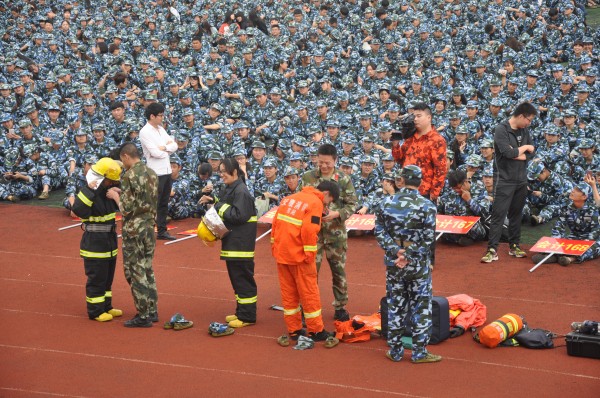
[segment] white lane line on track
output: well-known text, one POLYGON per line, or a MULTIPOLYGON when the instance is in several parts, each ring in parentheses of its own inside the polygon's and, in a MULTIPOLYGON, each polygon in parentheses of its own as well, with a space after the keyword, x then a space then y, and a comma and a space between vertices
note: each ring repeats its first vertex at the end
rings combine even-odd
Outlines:
POLYGON ((100 359, 114 360, 142 364, 203 371, 252 377, 277 380, 279 381, 300 383, 324 386, 338 388, 346 390, 362 391, 372 393, 379 393, 406 397, 419 398, 426 398, 425 396, 415 395, 407 393, 369 388, 322 381, 276 376, 275 375, 216 368, 211 368, 164 362, 145 360, 140 359, 85 353, 43 348, 0 344, 0 347, 4 348, 20 350, 35 351, 54 354, 60 354, 100 359))
POLYGON ((85 396, 75 395, 62 394, 49 392, 45 391, 39 391, 23 389, 22 388, 4 387, 0 386, 0 390, 16 392, 20 392, 29 394, 33 394, 51 396, 61 397, 78 398, 86 398, 85 396))
MULTIPOLYGON (((536 368, 485 361, 477 361, 464 358, 458 358, 445 355, 443 360, 452 360, 482 365, 494 366, 526 371, 546 373, 556 375, 580 378, 595 380, 600 382, 600 377, 558 371, 546 369, 536 368)), ((57 316, 75 318, 87 319, 87 317, 78 315, 66 314, 50 314, 43 312, 26 311, 16 309, 0 308, 0 311, 5 311, 9 312, 35 314, 45 316, 57 316)), ((351 344, 347 345, 348 349, 385 352, 388 348, 379 348, 351 344)), ((254 338, 265 339, 274 341, 277 338, 273 336, 268 336, 250 333, 245 333, 237 330, 235 334, 239 336, 254 338)), ((204 334, 204 329, 194 327, 194 328, 188 330, 188 334, 192 332, 204 334)), ((122 322, 118 320, 114 320, 114 322, 122 322)), ((1 343, 0 347, 4 346, 1 343)))
MULTIPOLYGON (((504 297, 484 295, 479 295, 475 294, 474 296, 483 299, 494 299, 498 300, 524 302, 558 306, 560 305, 574 307, 589 308, 593 309, 600 308, 600 306, 574 303, 556 302, 511 297, 504 297)), ((45 284, 50 284, 81 287, 85 284, 72 284, 61 282, 57 282, 33 280, 27 280, 12 278, 0 278, 2 280, 16 282, 25 282, 45 284)), ((159 292, 162 294, 170 296, 205 299, 214 300, 225 301, 230 299, 215 298, 211 297, 186 295, 182 294, 159 292)), ((353 283, 349 283, 349 285, 362 286, 376 286, 374 285, 353 283)), ((449 294, 453 294, 455 293, 436 291, 436 295, 449 294)), ((217 272, 227 272, 225 271, 205 270, 195 269, 194 270, 217 272)), ((266 275, 255 274, 255 276, 264 276, 266 275)), ((382 284, 379 288, 386 288, 382 284)), ((173 268, 181 268, 179 267, 170 267, 173 268)))

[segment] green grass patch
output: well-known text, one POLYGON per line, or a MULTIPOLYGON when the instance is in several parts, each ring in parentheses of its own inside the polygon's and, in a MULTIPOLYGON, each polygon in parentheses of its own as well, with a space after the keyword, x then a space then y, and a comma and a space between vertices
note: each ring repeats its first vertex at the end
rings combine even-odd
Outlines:
POLYGON ((587 8, 587 18, 586 16, 588 26, 597 29, 600 27, 600 7, 598 8, 587 8))

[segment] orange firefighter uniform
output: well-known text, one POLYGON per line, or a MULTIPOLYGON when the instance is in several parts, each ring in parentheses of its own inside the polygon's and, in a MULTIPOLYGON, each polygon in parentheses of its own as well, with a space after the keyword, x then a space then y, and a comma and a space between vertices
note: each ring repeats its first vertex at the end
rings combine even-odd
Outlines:
POLYGON ((324 330, 321 309, 320 295, 317 282, 317 272, 315 260, 317 249, 318 232, 321 226, 321 218, 323 211, 323 193, 312 187, 304 187, 302 191, 284 198, 281 202, 273 219, 271 236, 272 250, 273 255, 276 259, 286 326, 290 334, 302 329, 301 311, 304 312, 308 332, 317 333, 324 330))

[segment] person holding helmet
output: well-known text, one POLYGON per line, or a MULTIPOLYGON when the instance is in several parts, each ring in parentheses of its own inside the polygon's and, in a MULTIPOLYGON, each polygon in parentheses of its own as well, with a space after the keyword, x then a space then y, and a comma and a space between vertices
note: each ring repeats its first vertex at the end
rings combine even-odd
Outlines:
POLYGON ((134 317, 124 323, 124 327, 135 328, 146 328, 151 327, 153 322, 158 322, 157 305, 157 289, 152 264, 156 242, 154 228, 157 209, 159 180, 156 173, 141 161, 139 151, 134 143, 129 142, 122 145, 119 149, 119 156, 126 171, 122 179, 121 189, 114 188, 109 191, 107 196, 116 202, 123 216, 123 265, 125 277, 131 288, 134 303, 137 313, 134 317))
POLYGON ((80 254, 84 261, 85 272, 87 277, 86 290, 87 311, 89 318, 101 322, 109 321, 122 315, 122 311, 112 307, 112 284, 114 277, 118 249, 115 219, 118 205, 108 194, 111 188, 119 184, 121 173, 121 167, 115 160, 108 158, 100 158, 88 171, 86 175, 87 185, 83 186, 75 197, 71 211, 83 220, 81 226, 84 231, 80 245, 80 254))
MULTIPOLYGON (((253 197, 248 190, 243 173, 237 161, 233 158, 226 158, 221 161, 219 168, 222 180, 225 186, 214 207, 218 214, 229 231, 222 239, 221 259, 226 261, 227 270, 235 295, 237 303, 235 314, 226 316, 225 320, 230 328, 239 328, 256 324, 257 288, 254 276, 254 255, 257 226, 256 210, 253 197)), ((199 203, 203 204, 208 203, 213 199, 209 195, 203 195, 199 203)), ((198 231, 199 237, 210 235, 205 231, 198 231)))

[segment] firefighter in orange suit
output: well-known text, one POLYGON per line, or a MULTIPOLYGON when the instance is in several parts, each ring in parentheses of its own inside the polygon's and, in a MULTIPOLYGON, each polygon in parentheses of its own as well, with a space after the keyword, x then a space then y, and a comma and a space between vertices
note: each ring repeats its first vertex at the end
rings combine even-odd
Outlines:
MULTIPOLYGON (((284 318, 289 336, 293 340, 297 340, 301 335, 305 335, 301 317, 303 310, 310 339, 317 341, 326 341, 330 334, 325 331, 321 313, 320 295, 317 283, 317 272, 315 260, 317 249, 317 243, 324 207, 339 198, 339 185, 333 181, 323 181, 316 187, 304 187, 302 191, 284 198, 281 203, 273 220, 271 239, 273 255, 276 259, 284 312, 284 318)), ((277 341, 282 345, 290 345, 285 334, 277 341)))

